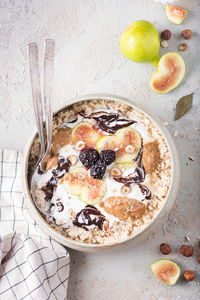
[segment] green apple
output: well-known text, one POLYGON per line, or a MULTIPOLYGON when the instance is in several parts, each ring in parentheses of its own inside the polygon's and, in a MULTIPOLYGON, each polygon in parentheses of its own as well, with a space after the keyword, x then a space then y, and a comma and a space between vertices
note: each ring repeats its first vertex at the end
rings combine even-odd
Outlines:
POLYGON ((139 20, 130 25, 121 36, 120 41, 120 48, 125 57, 136 62, 143 63, 150 63, 156 66, 159 60, 160 39, 159 34, 153 24, 147 21, 143 20, 139 20))

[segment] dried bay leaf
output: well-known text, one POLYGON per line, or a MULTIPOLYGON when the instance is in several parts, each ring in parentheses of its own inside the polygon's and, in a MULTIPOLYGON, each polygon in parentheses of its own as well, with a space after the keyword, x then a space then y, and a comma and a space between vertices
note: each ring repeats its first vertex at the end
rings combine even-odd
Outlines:
POLYGON ((185 115, 191 108, 192 107, 193 93, 188 95, 181 97, 183 98, 180 98, 176 105, 175 120, 175 121, 179 119, 185 115))

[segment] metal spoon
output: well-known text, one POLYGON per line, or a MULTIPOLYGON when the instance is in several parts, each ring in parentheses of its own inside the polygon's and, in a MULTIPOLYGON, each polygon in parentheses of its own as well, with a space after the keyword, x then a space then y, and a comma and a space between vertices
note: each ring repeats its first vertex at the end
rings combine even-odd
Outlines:
MULTIPOLYGON (((41 146, 40 155, 35 167, 34 171, 31 177, 31 191, 34 198, 34 184, 32 179, 37 172, 44 172, 43 163, 47 157, 51 152, 52 123, 52 114, 51 105, 53 97, 53 83, 54 63, 55 41, 49 39, 45 41, 44 73, 44 106, 42 103, 41 92, 39 71, 38 50, 37 44, 33 43, 28 45, 29 62, 30 74, 32 89, 32 93, 34 110, 36 122, 37 127, 41 146), (47 144, 45 149, 44 128, 44 119, 46 124, 45 128, 46 130, 47 144)), ((43 212, 43 211, 39 208, 43 212)))
POLYGON ((43 115, 43 111, 41 94, 40 77, 39 70, 38 51, 38 47, 36 43, 32 43, 28 45, 29 66, 30 72, 30 77, 31 81, 32 93, 33 105, 36 123, 41 147, 40 150, 40 155, 38 161, 38 162, 41 161, 42 157, 44 156, 45 150, 44 134, 43 129, 43 122, 44 124, 43 115))
MULTIPOLYGON (((52 132, 52 113, 51 104, 53 100, 53 83, 54 65, 55 45, 55 41, 51 39, 47 39, 45 42, 45 49, 44 70, 44 111, 46 127, 47 137, 47 144, 46 151, 42 159, 43 160, 45 159, 48 154, 50 154, 51 150, 52 132)), ((42 160, 41 162, 41 167, 42 165, 42 160)))

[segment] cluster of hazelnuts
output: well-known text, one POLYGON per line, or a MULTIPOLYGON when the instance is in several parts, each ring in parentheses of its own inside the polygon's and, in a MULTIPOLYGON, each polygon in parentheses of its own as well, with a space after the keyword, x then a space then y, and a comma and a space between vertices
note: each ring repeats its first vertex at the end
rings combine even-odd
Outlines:
MULTIPOLYGON (((194 250, 193 246, 186 245, 182 245, 180 248, 180 252, 183 256, 188 257, 189 257, 193 256, 194 252, 194 250)), ((171 253, 171 249, 170 245, 166 243, 162 243, 160 246, 160 251, 163 255, 167 255, 171 253)), ((192 270, 188 270, 184 272, 184 278, 188 281, 193 281, 195 278, 195 274, 192 270)), ((198 254, 197 257, 197 261, 200 265, 200 254, 198 254)), ((200 249, 200 240, 198 244, 198 245, 200 249)))
MULTIPOLYGON (((168 42, 167 42, 171 37, 171 31, 167 29, 163 31, 162 30, 161 35, 162 40, 161 45, 162 47, 167 48, 168 46, 168 42)), ((188 29, 182 31, 181 35, 183 39, 188 40, 192 37, 192 31, 188 29)), ((181 43, 179 46, 179 51, 185 51, 187 48, 187 44, 185 43, 181 43)))

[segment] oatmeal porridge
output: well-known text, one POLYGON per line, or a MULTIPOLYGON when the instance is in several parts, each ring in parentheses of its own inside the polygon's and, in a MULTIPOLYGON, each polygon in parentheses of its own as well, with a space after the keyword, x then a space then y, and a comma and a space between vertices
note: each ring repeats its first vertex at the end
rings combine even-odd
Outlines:
MULTIPOLYGON (((153 122, 137 109, 131 107, 126 104, 111 100, 87 100, 76 103, 57 113, 53 119, 53 133, 51 154, 45 161, 43 165, 43 172, 39 166, 31 181, 32 196, 38 209, 47 222, 56 230, 68 238, 86 243, 99 244, 117 243, 137 234, 151 223, 163 206, 170 186, 171 176, 171 162, 169 150, 162 134, 153 122)), ((29 174, 31 174, 39 155, 39 141, 36 137, 31 148, 29 160, 29 174)))

